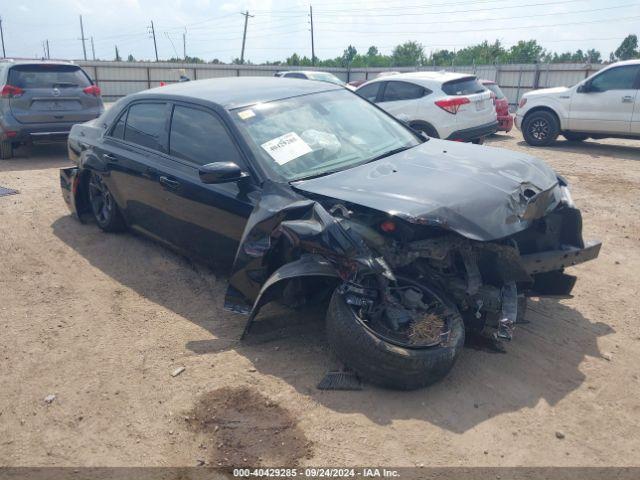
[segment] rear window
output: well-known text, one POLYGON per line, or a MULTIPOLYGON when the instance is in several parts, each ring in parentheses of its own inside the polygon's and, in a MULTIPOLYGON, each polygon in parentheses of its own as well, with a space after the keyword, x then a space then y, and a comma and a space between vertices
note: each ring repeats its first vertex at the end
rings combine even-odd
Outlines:
POLYGON ((496 84, 486 84, 485 87, 495 94, 496 98, 497 99, 501 99, 505 98, 505 96, 498 85, 496 84))
POLYGON ((466 95, 480 93, 486 90, 475 77, 467 77, 443 83, 442 90, 449 95, 466 95))
POLYGON ((21 65, 13 66, 10 70, 8 80, 9 84, 23 89, 36 88, 45 88, 86 87, 91 85, 91 82, 87 76, 78 66, 69 65, 35 64, 33 65, 21 65))

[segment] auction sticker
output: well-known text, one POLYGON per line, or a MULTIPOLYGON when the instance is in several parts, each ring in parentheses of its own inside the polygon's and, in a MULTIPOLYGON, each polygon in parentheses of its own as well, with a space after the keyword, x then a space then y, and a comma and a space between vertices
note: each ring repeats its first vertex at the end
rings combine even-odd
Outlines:
POLYGON ((279 165, 283 165, 299 157, 311 152, 313 151, 304 140, 294 132, 290 132, 262 144, 261 146, 279 165))

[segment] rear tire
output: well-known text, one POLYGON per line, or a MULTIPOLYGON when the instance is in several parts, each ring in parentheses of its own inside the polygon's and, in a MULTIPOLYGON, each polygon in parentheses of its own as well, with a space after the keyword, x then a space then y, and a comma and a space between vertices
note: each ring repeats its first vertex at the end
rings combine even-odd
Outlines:
POLYGON ((112 195, 104 181, 101 175, 95 172, 91 172, 88 179, 88 195, 90 207, 97 224, 104 232, 119 232, 126 229, 126 225, 119 209, 112 195))
POLYGON ((522 129, 523 136, 526 142, 532 146, 547 146, 553 143, 559 135, 559 123, 556 117, 553 113, 546 111, 536 111, 526 115, 523 122, 522 129))
POLYGON ((13 156, 13 145, 11 141, 6 140, 0 142, 0 159, 4 160, 11 159, 13 156))
POLYGON ((427 135, 428 137, 433 138, 440 138, 437 132, 434 127, 428 124, 420 122, 415 122, 410 125, 412 129, 423 133, 427 135))
POLYGON ((446 346, 441 345, 423 348, 405 348, 386 342, 368 330, 357 320, 353 311, 346 303, 342 295, 335 290, 331 299, 327 313, 326 326, 328 342, 338 358, 347 366, 353 369, 363 379, 383 387, 404 390, 412 390, 428 386, 443 378, 452 368, 463 347, 465 334, 462 318, 454 307, 450 307, 455 313, 451 320, 451 332, 446 346))
POLYGON ((581 142, 589 138, 589 136, 585 134, 578 133, 572 132, 563 132, 562 134, 565 138, 567 140, 571 142, 581 142))

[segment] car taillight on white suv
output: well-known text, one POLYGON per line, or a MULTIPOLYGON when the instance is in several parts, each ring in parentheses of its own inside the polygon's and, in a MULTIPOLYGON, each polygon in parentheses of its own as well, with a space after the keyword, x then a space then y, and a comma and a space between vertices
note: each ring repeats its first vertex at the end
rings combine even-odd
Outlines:
POLYGON ((527 103, 527 99, 526 97, 522 97, 519 102, 518 107, 518 108, 522 108, 527 103))
POLYGON ((435 101, 436 105, 449 113, 453 114, 457 114, 461 106, 465 104, 469 104, 470 102, 469 98, 465 97, 455 97, 453 98, 447 98, 435 101))

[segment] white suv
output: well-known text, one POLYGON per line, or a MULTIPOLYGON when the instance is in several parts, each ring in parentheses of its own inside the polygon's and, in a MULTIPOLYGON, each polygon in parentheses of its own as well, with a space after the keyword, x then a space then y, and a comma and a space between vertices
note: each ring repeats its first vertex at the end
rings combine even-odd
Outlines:
POLYGON ((544 146, 552 144, 560 133, 569 141, 581 141, 590 137, 595 138, 615 137, 620 138, 640 138, 640 96, 637 92, 640 88, 640 60, 631 60, 610 65, 572 87, 559 87, 532 91, 525 94, 520 101, 515 120, 516 127, 522 131, 525 141, 532 146, 544 146))
POLYGON ((496 113, 491 97, 491 93, 473 75, 447 72, 414 72, 376 78, 362 85, 356 90, 357 94, 370 101, 411 126, 415 130, 421 131, 432 137, 460 141, 472 141, 480 144, 485 137, 496 132, 498 126, 496 113))

